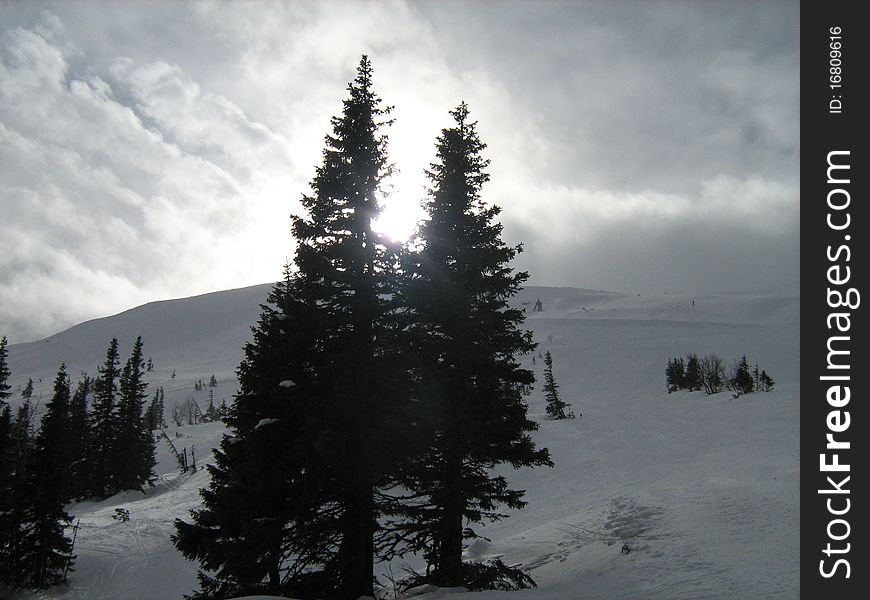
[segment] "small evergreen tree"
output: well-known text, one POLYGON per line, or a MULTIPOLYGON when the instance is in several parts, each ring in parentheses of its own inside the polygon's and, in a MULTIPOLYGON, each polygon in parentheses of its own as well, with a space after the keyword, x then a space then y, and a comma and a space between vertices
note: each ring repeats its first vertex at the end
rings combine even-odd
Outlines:
POLYGON ((703 389, 703 379, 701 366, 699 356, 693 352, 686 355, 686 363, 684 381, 685 388, 689 391, 699 391, 703 389))
POLYGON ((165 394, 163 387, 161 385, 157 390, 158 397, 156 404, 155 413, 157 428, 163 429, 167 427, 165 419, 165 406, 164 402, 165 394))
POLYGON ((767 392, 771 391, 775 383, 773 379, 766 373, 763 369, 759 377, 760 383, 760 387, 763 391, 767 392))
POLYGON ((217 382, 216 378, 214 374, 212 374, 210 378, 208 383, 209 387, 213 387, 211 388, 217 387, 217 382))
POLYGON ((212 390, 210 390, 209 403, 205 413, 206 421, 211 422, 217 420, 217 410, 214 405, 213 394, 212 390))
POLYGON ((546 411, 549 416, 554 419, 563 419, 568 418, 566 410, 570 405, 561 400, 558 390, 559 387, 555 380, 552 369, 553 362, 551 354, 548 350, 545 355, 545 373, 544 371, 545 380, 544 389, 546 401, 546 411))
POLYGON ((687 387, 686 378, 685 364, 681 356, 668 361, 666 371, 666 382, 668 393, 670 393, 687 387))
POLYGON ((755 388, 754 380, 750 372, 748 363, 745 354, 738 363, 732 368, 732 372, 728 380, 728 386, 730 390, 734 392, 736 397, 745 394, 751 393, 755 388))
POLYGON ((31 400, 34 390, 34 383, 32 379, 33 378, 29 378, 27 383, 21 393, 21 397, 26 400, 31 400))

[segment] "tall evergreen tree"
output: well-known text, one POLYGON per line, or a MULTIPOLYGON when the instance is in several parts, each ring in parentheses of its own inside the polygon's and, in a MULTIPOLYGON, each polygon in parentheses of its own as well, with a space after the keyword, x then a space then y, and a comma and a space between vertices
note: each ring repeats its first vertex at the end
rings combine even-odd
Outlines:
POLYGON ((8 343, 6 335, 0 338, 0 406, 5 406, 7 400, 11 395, 11 386, 8 382, 11 373, 8 367, 8 343))
POLYGON ((452 114, 456 125, 443 130, 437 141, 437 160, 427 173, 431 186, 425 206, 429 217, 420 228, 421 250, 410 258, 410 277, 404 289, 409 323, 407 344, 420 359, 415 379, 421 426, 428 446, 406 473, 402 484, 425 503, 405 507, 404 541, 412 550, 424 552, 431 569, 431 581, 443 586, 471 585, 491 588, 511 580, 519 587, 532 583, 528 577, 501 564, 502 570, 480 583, 480 566, 462 564, 462 540, 477 536, 468 524, 505 518, 500 506, 516 509, 524 506, 523 491, 511 489, 506 479, 489 471, 494 465, 508 463, 515 467, 552 465, 546 449, 537 449, 529 434, 538 426, 528 418, 520 387, 534 382, 533 372, 520 367, 515 356, 535 349, 530 332, 521 330, 524 313, 507 305, 529 276, 508 266, 522 247, 509 247, 501 239, 502 226, 495 220, 501 208, 485 204, 479 193, 489 177, 485 170, 489 162, 480 155, 484 148, 464 102, 452 114))
POLYGON ((17 409, 15 418, 10 427, 9 446, 6 455, 6 467, 8 471, 8 482, 6 504, 6 509, 0 517, 0 528, 3 546, 0 564, 0 570, 6 582, 18 588, 26 583, 27 570, 25 538, 29 497, 31 492, 28 483, 29 465, 31 461, 34 447, 33 428, 33 410, 29 396, 17 409))
POLYGON ((134 344, 133 350, 120 375, 117 412, 112 453, 112 465, 113 479, 118 490, 141 489, 144 484, 152 480, 156 447, 151 429, 146 426, 143 417, 143 404, 146 397, 147 382, 144 381, 144 362, 142 352, 143 343, 140 335, 134 344))
POLYGON ((88 409, 88 394, 91 387, 91 379, 84 373, 77 385, 70 402, 68 454, 70 458, 71 490, 71 498, 85 498, 89 492, 89 475, 91 469, 88 460, 91 441, 91 421, 88 409))
POLYGON ((42 589, 60 582, 72 549, 72 542, 64 533, 72 518, 65 510, 66 504, 71 500, 70 485, 69 425, 70 407, 70 384, 63 364, 55 379, 53 396, 47 405, 35 443, 27 474, 24 481, 26 499, 25 521, 22 525, 22 538, 20 564, 23 568, 18 584, 42 589))
POLYGON ((94 397, 91 416, 92 424, 92 432, 88 463, 90 464, 89 494, 98 497, 106 497, 120 490, 113 478, 112 457, 116 435, 116 426, 115 413, 117 393, 117 380, 119 376, 118 340, 113 338, 108 347, 105 364, 100 368, 94 383, 94 397))
POLYGON ((311 184, 313 194, 302 199, 307 216, 293 218, 293 232, 298 244, 295 259, 299 297, 314 314, 322 329, 309 358, 314 385, 305 406, 306 424, 317 459, 331 478, 331 487, 325 491, 323 506, 334 505, 338 518, 324 517, 316 524, 326 537, 337 540, 336 555, 325 570, 335 572, 336 597, 355 599, 362 595, 373 595, 373 563, 379 506, 375 490, 387 483, 399 455, 401 410, 399 404, 403 382, 396 345, 391 341, 397 330, 393 299, 397 254, 372 228, 372 222, 378 215, 382 181, 392 172, 387 157, 387 137, 384 131, 391 108, 384 108, 372 88, 372 67, 368 57, 362 57, 340 117, 332 118, 332 133, 327 135, 322 164, 311 184))
POLYGON ((332 118, 332 133, 327 136, 322 162, 311 185, 313 193, 301 199, 306 215, 292 218, 296 242, 295 271, 272 291, 239 370, 240 389, 226 422, 234 435, 225 439, 216 455, 210 487, 202 492, 204 508, 193 513, 193 523, 177 522, 176 546, 189 558, 196 558, 207 572, 201 573, 202 597, 217 597, 221 594, 262 591, 300 596, 351 599, 373 594, 374 541, 380 507, 375 492, 389 481, 400 428, 396 408, 400 379, 391 354, 390 336, 396 333, 396 317, 392 299, 396 255, 370 227, 377 214, 381 181, 389 174, 384 133, 388 112, 372 89, 372 68, 368 57, 362 57, 340 117, 332 118))
POLYGON ((13 528, 10 516, 12 497, 12 423, 11 408, 7 401, 12 394, 9 379, 11 375, 7 362, 8 358, 7 339, 5 335, 0 340, 0 581, 10 581, 11 575, 8 571, 9 562, 7 554, 12 537, 13 528))

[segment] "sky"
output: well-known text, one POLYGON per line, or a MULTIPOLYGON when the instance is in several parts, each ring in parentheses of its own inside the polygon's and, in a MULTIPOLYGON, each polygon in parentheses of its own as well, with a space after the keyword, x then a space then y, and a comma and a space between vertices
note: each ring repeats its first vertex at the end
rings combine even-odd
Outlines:
POLYGON ((491 163, 482 198, 501 207, 505 241, 525 245, 514 266, 530 272, 529 284, 579 287, 627 292, 693 294, 799 285, 799 4, 795 1, 628 1, 389 0, 366 2, 266 1, 0 2, 0 331, 13 343, 38 339, 80 322, 152 301, 275 281, 294 252, 289 223, 318 166, 331 117, 338 114, 361 53, 372 57, 375 90, 394 110, 388 154, 399 172, 389 183, 379 228, 396 237, 408 236, 421 217, 425 169, 435 158, 435 138, 460 100, 468 102, 491 163))

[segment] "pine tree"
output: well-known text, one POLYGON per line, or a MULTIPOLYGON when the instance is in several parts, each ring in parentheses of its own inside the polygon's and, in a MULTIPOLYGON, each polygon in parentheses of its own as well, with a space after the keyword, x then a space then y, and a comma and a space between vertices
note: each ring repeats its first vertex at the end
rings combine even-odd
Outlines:
POLYGON ((209 381, 209 387, 217 387, 217 382, 216 378, 214 374, 212 374, 209 381))
POLYGON ((745 354, 734 368, 728 383, 730 389, 738 396, 752 392, 755 388, 754 380, 750 372, 748 363, 745 354))
POLYGON ((167 426, 165 419, 165 402, 164 404, 165 393, 162 386, 158 388, 159 395, 159 399, 157 403, 157 408, 156 412, 158 427, 161 428, 166 428, 167 426))
POLYGON ((16 416, 10 427, 9 446, 5 459, 8 472, 8 482, 6 504, 6 509, 0 517, 0 528, 3 546, 0 567, 5 582, 17 587, 25 585, 27 574, 26 553, 27 547, 25 539, 29 498, 31 491, 28 482, 29 471, 28 467, 31 461, 34 447, 33 428, 33 412, 30 398, 26 398, 16 411, 16 416))
POLYGON ((761 389, 766 392, 769 392, 773 387, 775 383, 773 379, 766 373, 763 369, 760 376, 761 389))
POLYGON ((201 574, 202 597, 256 591, 354 600, 363 595, 373 595, 374 538, 380 511, 375 490, 388 483, 401 428, 396 408, 399 380, 390 343, 396 320, 391 299, 396 255, 370 227, 377 214, 381 181, 389 174, 383 130, 388 112, 372 89, 372 66, 364 55, 340 115, 332 119, 332 133, 327 136, 322 162, 311 185, 313 193, 301 199, 307 216, 293 218, 293 233, 297 243, 294 273, 272 291, 239 370, 240 389, 226 422, 232 432, 215 455, 210 488, 203 491, 203 509, 193 513, 193 524, 177 521, 176 547, 215 575, 201 574))
POLYGON ((210 390, 209 399, 209 403, 207 408, 205 414, 207 421, 212 422, 217 420, 217 410, 214 405, 213 392, 214 391, 210 390))
POLYGON ((112 470, 115 484, 118 490, 139 489, 153 479, 153 470, 155 463, 155 445, 152 432, 146 425, 143 418, 143 404, 146 397, 147 383, 143 380, 144 372, 144 363, 142 353, 143 342, 140 335, 134 344, 133 350, 120 375, 116 423, 114 434, 112 470))
POLYGON ((94 397, 91 416, 92 426, 92 435, 88 462, 90 466, 89 495, 105 498, 119 491, 118 484, 113 478, 112 457, 116 436, 116 425, 115 415, 117 388, 116 380, 119 376, 118 340, 113 338, 110 343, 104 365, 100 368, 94 383, 94 397))
POLYGON ((9 564, 8 551, 13 535, 13 524, 11 520, 12 496, 12 423, 11 408, 7 400, 12 394, 9 379, 11 375, 7 362, 8 352, 6 335, 0 338, 0 581, 11 582, 11 574, 8 569, 9 564))
POLYGON ((670 361, 669 359, 666 370, 666 383, 669 394, 670 393, 687 387, 685 364, 681 357, 677 357, 670 361))
POLYGON ((24 481, 27 500, 23 527, 20 563, 24 568, 24 572, 19 574, 19 584, 42 589, 60 582, 72 549, 71 541, 65 534, 65 528, 73 519, 65 510, 65 506, 72 498, 70 491, 70 477, 71 457, 68 452, 70 437, 70 384, 63 364, 54 383, 54 392, 43 416, 40 430, 36 438, 27 475, 24 481))
POLYGON ((558 391, 558 385, 555 381, 552 369, 553 361, 550 353, 548 350, 545 355, 545 383, 544 387, 546 402, 546 412, 551 418, 558 419, 565 419, 569 417, 565 410, 571 405, 566 403, 562 400, 558 391))
POLYGON ((703 380, 701 366, 699 357, 694 353, 689 353, 686 357, 685 382, 685 388, 689 391, 699 391, 703 389, 703 380))
POLYGON ((5 406, 8 398, 11 396, 11 386, 8 382, 11 373, 8 367, 7 360, 8 362, 8 342, 6 336, 2 336, 0 339, 0 407, 5 406))
POLYGON ((311 329, 308 309, 296 299, 288 269, 284 281, 272 289, 253 334, 253 340, 245 346, 245 358, 238 370, 240 390, 225 419, 230 431, 214 454, 216 460, 207 466, 211 477, 208 489, 201 490, 203 507, 191 512, 192 522, 176 520, 173 541, 183 556, 200 562, 200 590, 193 598, 215 598, 263 593, 310 597, 312 587, 328 598, 329 585, 321 570, 328 557, 322 550, 324 542, 315 535, 305 536, 303 520, 318 509, 316 498, 318 470, 304 470, 312 449, 304 438, 301 408, 310 385, 305 360, 317 332, 311 329))
POLYGON ((33 378, 29 378, 27 383, 22 391, 21 397, 29 401, 32 397, 34 389, 34 383, 32 379, 33 378))
POLYGON ((437 160, 426 173, 431 183, 425 207, 430 218, 420 227, 421 250, 409 257, 409 277, 404 292, 408 318, 408 339, 404 345, 421 358, 414 375, 421 435, 428 445, 405 473, 402 483, 415 497, 428 499, 421 504, 404 506, 406 522, 395 524, 409 549, 423 553, 429 564, 430 581, 442 586, 468 585, 483 587, 533 585, 529 577, 502 564, 486 572, 486 566, 462 564, 462 540, 478 536, 467 524, 498 520, 506 516, 499 506, 516 509, 524 506, 523 491, 510 489, 506 478, 490 473, 490 467, 507 462, 514 467, 552 465, 546 449, 536 449, 530 435, 538 426, 528 418, 520 389, 534 382, 533 372, 520 367, 515 357, 535 349, 530 332, 521 330, 523 311, 508 307, 508 299, 515 295, 529 274, 512 270, 509 265, 521 248, 506 246, 501 239, 502 226, 494 221, 501 209, 485 204, 479 193, 488 176, 475 123, 470 121, 466 103, 451 112, 456 124, 443 130, 437 141, 437 160))
POLYGON ((372 230, 372 222, 378 215, 382 181, 392 170, 386 151, 389 108, 384 108, 372 88, 372 67, 368 57, 362 56, 341 116, 332 119, 332 133, 327 135, 322 164, 311 184, 313 194, 302 199, 307 216, 293 218, 293 234, 297 242, 295 278, 299 296, 322 329, 309 357, 313 386, 305 410, 305 418, 316 460, 330 479, 328 488, 323 490, 322 508, 334 504, 339 518, 331 518, 321 508, 311 522, 326 539, 336 539, 335 554, 323 568, 336 583, 335 597, 355 599, 362 595, 373 595, 376 520, 382 508, 376 498, 376 489, 387 484, 399 454, 396 449, 406 428, 402 427, 400 402, 404 381, 397 344, 393 343, 397 320, 393 304, 397 252, 372 230))
POLYGON ((71 498, 85 498, 89 492, 88 480, 91 469, 88 460, 91 441, 91 419, 88 410, 88 402, 87 397, 93 381, 84 373, 77 385, 70 402, 68 454, 70 458, 71 488, 71 498))

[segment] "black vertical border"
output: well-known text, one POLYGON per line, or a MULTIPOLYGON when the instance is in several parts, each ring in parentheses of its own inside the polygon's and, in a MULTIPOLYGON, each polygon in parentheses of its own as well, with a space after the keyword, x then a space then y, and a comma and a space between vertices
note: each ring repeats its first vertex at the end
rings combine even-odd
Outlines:
MULTIPOLYGON (((842 600, 867 597, 869 563, 867 549, 870 539, 865 527, 868 497, 868 479, 865 456, 868 452, 867 410, 870 363, 862 349, 867 347, 866 311, 870 310, 870 291, 866 286, 868 264, 865 239, 870 235, 867 187, 870 169, 865 143, 870 130, 864 113, 870 112, 866 91, 870 68, 866 56, 867 40, 870 35, 870 23, 857 14, 864 3, 840 0, 801 2, 801 297, 801 518, 800 565, 801 593, 804 598, 842 600), (850 465, 849 473, 821 472, 819 455, 826 452, 829 410, 836 410, 827 403, 826 393, 833 382, 820 380, 820 376, 834 374, 827 369, 829 335, 849 335, 849 370, 836 373, 848 373, 851 398, 849 404, 838 410, 849 410, 850 426, 845 432, 834 434, 837 440, 849 441, 849 450, 827 450, 839 453, 839 462, 850 465), (848 230, 834 231, 827 225, 829 191, 846 187, 850 197, 848 230), (827 183, 828 153, 834 151, 849 151, 850 181, 846 186, 827 183), (842 88, 831 88, 831 28, 841 27, 842 88), (863 294, 858 308, 830 308, 827 298, 828 288, 843 290, 853 287, 863 294), (827 316, 833 312, 850 312, 851 327, 849 333, 828 330, 827 316), (849 282, 835 287, 828 282, 828 270, 833 264, 848 265, 851 269, 849 282), (849 536, 841 541, 828 539, 828 524, 838 517, 849 522, 849 536), (848 474, 847 495, 819 494, 819 490, 832 488, 827 479, 829 475, 839 483, 848 474), (851 569, 847 579, 842 563, 831 578, 821 576, 820 560, 829 573, 837 558, 846 558, 851 569), (851 260, 845 262, 845 251, 837 262, 828 260, 828 246, 833 253, 843 244, 850 246, 851 260), (840 517, 830 514, 826 502, 831 497, 834 510, 842 510, 848 497, 850 510, 840 517), (848 553, 825 555, 828 542, 835 548, 849 547, 848 553), (832 106, 832 100, 840 100, 843 106, 838 114, 832 106)), ((843 535, 847 527, 840 522, 831 529, 836 537, 843 535)), ((834 218, 843 220, 842 210, 834 218)), ((837 202, 845 197, 837 192, 837 202)))

